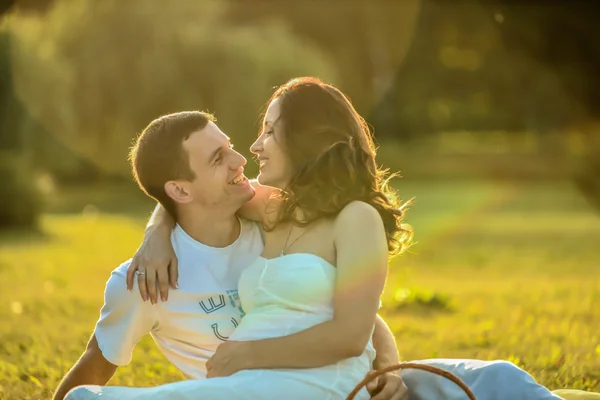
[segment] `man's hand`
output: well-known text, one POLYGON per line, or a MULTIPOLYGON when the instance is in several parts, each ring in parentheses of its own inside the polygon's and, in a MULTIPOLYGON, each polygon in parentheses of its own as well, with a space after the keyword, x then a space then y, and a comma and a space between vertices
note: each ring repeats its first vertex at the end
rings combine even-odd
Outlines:
MULTIPOLYGON (((369 382, 366 387, 371 396, 371 400, 408 400, 408 390, 401 377, 398 371, 394 371, 383 374, 369 382)), ((368 375, 376 374, 376 371, 372 371, 368 375)))
POLYGON ((247 368, 250 357, 248 350, 248 342, 227 341, 219 345, 214 355, 208 360, 206 365, 207 371, 207 378, 220 377, 224 377, 229 376, 239 371, 247 368))

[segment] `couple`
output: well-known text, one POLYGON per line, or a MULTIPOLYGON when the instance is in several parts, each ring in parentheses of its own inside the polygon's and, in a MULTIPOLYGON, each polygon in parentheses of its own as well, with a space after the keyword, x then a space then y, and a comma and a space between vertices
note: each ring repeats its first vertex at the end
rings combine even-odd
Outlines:
MULTIPOLYGON (((246 159, 234 150, 227 136, 215 125, 210 115, 198 112, 183 112, 158 118, 143 131, 130 155, 134 174, 141 188, 158 201, 177 222, 175 228, 159 225, 155 233, 172 245, 178 260, 178 289, 170 291, 168 300, 154 305, 126 287, 127 262, 115 270, 107 283, 101 315, 84 355, 64 378, 54 398, 62 399, 71 388, 81 385, 105 385, 117 368, 130 362, 132 349, 142 336, 150 332, 161 350, 190 380, 149 389, 84 386, 71 391, 65 398, 138 399, 343 399, 375 365, 381 367, 397 363, 397 351, 390 331, 377 314, 387 271, 388 252, 398 253, 407 245, 408 231, 400 224, 403 213, 375 163, 372 138, 365 123, 340 91, 315 79, 297 79, 281 87, 272 97, 260 136, 251 148, 261 161, 260 183, 255 190, 243 174, 246 159)), ((403 399, 405 390, 399 376, 390 374, 382 382, 378 399, 403 399)), ((138 282, 151 279, 148 270, 138 276, 138 282)), ((364 390, 358 398, 367 400, 371 396, 364 390)))
MULTIPOLYGON (((139 187, 161 204, 148 226, 147 237, 135 258, 156 261, 174 252, 178 264, 152 270, 144 263, 137 272, 137 284, 143 298, 128 289, 127 276, 139 266, 128 261, 111 273, 100 318, 85 353, 61 382, 54 399, 199 399, 343 399, 368 372, 397 363, 397 352, 391 332, 377 314, 386 275, 388 255, 398 254, 410 244, 411 230, 401 223, 404 208, 386 185, 384 173, 376 167, 373 141, 365 122, 340 91, 313 78, 299 78, 280 86, 270 99, 261 132, 251 150, 260 160, 259 184, 250 184, 243 174, 244 159, 206 113, 184 112, 157 118, 142 132, 130 158, 139 187), (161 350, 190 380, 149 388, 104 387, 119 365, 127 365, 136 342, 149 332, 161 350), (159 280, 163 302, 147 301, 159 280), (177 277, 178 287, 168 295, 165 286, 168 276, 177 277)), ((426 360, 421 362, 447 369, 465 381, 480 399, 559 399, 511 363, 468 360, 426 360)), ((408 385, 411 399, 464 399, 458 388, 422 371, 405 371, 400 374, 389 373, 358 394, 357 399, 408 399, 408 385)))

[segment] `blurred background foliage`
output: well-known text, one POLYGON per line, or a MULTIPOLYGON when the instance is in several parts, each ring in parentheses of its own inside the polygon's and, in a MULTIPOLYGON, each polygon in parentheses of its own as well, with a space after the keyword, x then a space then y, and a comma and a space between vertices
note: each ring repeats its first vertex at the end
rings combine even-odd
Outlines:
MULTIPOLYGON (((573 179, 592 202, 600 203, 599 135, 600 79, 595 71, 600 65, 600 43, 592 39, 597 26, 587 3, 544 3, 531 0, 524 5, 496 0, 453 3, 438 0, 266 1, 205 0, 160 2, 103 0, 5 1, 0 34, 0 168, 4 198, 0 226, 34 225, 42 204, 34 193, 48 194, 64 186, 108 180, 131 179, 125 155, 134 138, 155 116, 188 108, 214 111, 222 128, 245 153, 258 129, 259 114, 274 87, 295 76, 314 75, 337 85, 350 96, 361 114, 373 125, 380 146, 380 162, 411 179, 472 178, 514 179, 573 179)), ((249 163, 249 175, 256 167, 249 163)))
MULTIPOLYGON (((125 156, 135 137, 153 119, 165 113, 194 109, 215 112, 220 126, 245 156, 258 130, 261 113, 274 88, 295 76, 315 75, 342 88, 374 129, 380 163, 405 177, 393 183, 403 198, 417 198, 406 217, 415 229, 416 244, 407 255, 391 260, 382 310, 396 337, 404 360, 444 357, 510 360, 529 371, 539 382, 551 388, 600 389, 600 281, 597 274, 600 237, 600 57, 598 11, 593 2, 529 0, 521 4, 504 0, 160 0, 0 0, 0 398, 46 399, 83 350, 102 304, 102 293, 109 272, 135 252, 153 203, 134 185, 125 156)), ((147 337, 138 346, 131 365, 120 369, 110 384, 149 386, 182 379, 147 337)), ((245 170, 250 177, 257 171, 251 159, 245 170)))

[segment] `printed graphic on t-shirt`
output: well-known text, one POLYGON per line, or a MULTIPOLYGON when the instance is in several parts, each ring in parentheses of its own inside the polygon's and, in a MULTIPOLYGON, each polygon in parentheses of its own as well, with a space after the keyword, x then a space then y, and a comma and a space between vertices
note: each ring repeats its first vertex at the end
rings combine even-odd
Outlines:
POLYGON ((215 294, 198 302, 199 306, 206 315, 213 315, 214 319, 210 326, 215 337, 222 341, 226 341, 234 330, 239 324, 244 314, 239 297, 238 290, 229 290, 222 294, 215 294), (225 320, 223 316, 231 316, 225 320))
MULTIPOLYGON (((219 325, 221 324, 222 326, 222 323, 213 323, 211 327, 215 336, 219 339, 223 341, 227 341, 229 338, 229 336, 225 336, 220 330, 219 332, 219 325)), ((231 318, 231 325, 234 327, 231 330, 231 326, 227 326, 227 332, 232 332, 239 324, 239 323, 235 318, 231 318)))
POLYGON ((222 308, 226 306, 225 297, 224 295, 220 295, 216 296, 212 296, 206 300, 199 301, 201 307, 206 314, 209 314, 222 308))
POLYGON ((237 289, 235 290, 228 290, 227 293, 231 305, 237 309, 240 315, 240 318, 244 318, 242 317, 245 316, 245 312, 243 310, 237 289))

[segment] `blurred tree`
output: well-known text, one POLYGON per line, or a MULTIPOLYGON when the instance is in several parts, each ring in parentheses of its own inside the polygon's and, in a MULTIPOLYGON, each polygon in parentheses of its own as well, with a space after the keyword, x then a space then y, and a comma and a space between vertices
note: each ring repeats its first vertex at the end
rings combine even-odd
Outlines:
MULTIPOLYGON (((528 2, 527 6, 512 4, 499 0, 488 0, 490 5, 499 9, 506 15, 506 27, 501 33, 503 42, 507 44, 512 43, 515 50, 538 62, 546 68, 551 69, 558 76, 567 101, 562 102, 563 107, 568 110, 568 117, 562 126, 565 132, 576 131, 583 139, 584 153, 575 164, 574 178, 577 186, 590 202, 600 211, 600 76, 597 72, 600 67, 600 42, 594 38, 600 37, 599 13, 600 5, 593 2, 562 2, 548 3, 537 0, 528 2)), ((550 97, 536 99, 537 102, 556 103, 558 99, 550 97)), ((549 114, 544 118, 549 119, 549 114)))
POLYGON ((600 117, 600 78, 597 73, 600 63, 600 43, 595 39, 600 32, 599 19, 600 5, 595 2, 558 2, 550 3, 540 0, 528 1, 526 5, 500 0, 483 0, 488 10, 503 15, 504 26, 500 31, 501 37, 505 45, 548 68, 553 70, 560 76, 561 84, 570 93, 570 97, 578 103, 580 110, 574 110, 578 118, 583 113, 600 117))
MULTIPOLYGON (((32 175, 29 161, 24 155, 22 138, 20 131, 24 122, 30 119, 14 95, 12 84, 12 70, 10 60, 11 37, 8 33, 0 31, 0 183, 0 229, 17 226, 26 227, 32 227, 36 225, 41 208, 41 195, 37 189, 32 175)), ((0 20, 4 19, 4 15, 11 7, 13 2, 2 2, 0 6, 0 20)))
MULTIPOLYGON (((397 2, 385 0, 308 0, 298 2, 256 0, 236 3, 228 17, 237 24, 250 24, 274 18, 283 19, 301 37, 317 45, 329 54, 340 70, 340 86, 352 97, 360 112, 371 117, 380 135, 395 137, 415 137, 424 133, 461 129, 478 131, 500 129, 517 132, 527 129, 542 133, 562 127, 580 115, 583 108, 595 103, 591 97, 582 96, 581 72, 590 72, 589 65, 598 66, 598 60, 587 62, 581 57, 560 57, 561 55, 594 50, 591 46, 570 39, 577 31, 581 40, 591 36, 588 21, 577 26, 580 16, 591 22, 595 13, 571 3, 552 6, 539 1, 522 5, 502 0, 481 0, 477 2, 460 3, 437 0, 420 0, 397 2), (570 67, 558 68, 560 62, 570 67), (558 57, 554 62, 550 54, 558 57)), ((587 89, 587 93, 596 95, 600 91, 587 89)))
MULTIPOLYGON (((351 98, 361 113, 376 126, 377 137, 422 139, 424 135, 439 132, 465 130, 476 132, 500 130, 516 134, 524 132, 545 151, 565 152, 564 141, 551 139, 560 130, 596 117, 600 105, 597 69, 600 65, 598 43, 592 40, 597 30, 593 8, 583 1, 548 5, 538 0, 521 5, 503 0, 483 0, 461 3, 438 0, 412 0, 397 2, 387 0, 223 1, 174 1, 167 5, 154 2, 83 1, 51 1, 17 0, 21 10, 34 11, 33 18, 21 13, 10 26, 19 42, 14 46, 15 82, 20 99, 51 134, 35 136, 40 130, 28 124, 24 130, 33 132, 26 147, 35 149, 36 159, 64 178, 72 174, 89 179, 92 169, 83 172, 84 160, 89 160, 106 172, 124 175, 126 149, 133 135, 158 114, 186 108, 201 108, 216 112, 221 124, 241 147, 249 145, 255 127, 256 112, 273 87, 295 75, 318 75, 339 85, 351 98)), ((488 140, 486 135, 473 140, 488 140)))
POLYGON ((33 228, 37 226, 39 216, 42 210, 43 203, 41 194, 36 184, 30 167, 26 159, 18 154, 10 153, 4 150, 0 150, 0 180, 2 183, 0 186, 0 229, 19 227, 33 228))
POLYGON ((55 1, 56 0, 11 0, 17 10, 22 11, 28 12, 43 13, 50 9, 55 1))
POLYGON ((389 87, 402 63, 411 44, 421 1, 417 0, 392 1, 386 0, 350 0, 344 1, 330 0, 276 1, 266 0, 236 2, 229 12, 229 17, 235 24, 251 24, 272 19, 284 20, 299 37, 319 47, 328 54, 339 70, 340 78, 338 84, 342 90, 351 97, 356 108, 364 115, 368 115, 379 101, 382 95, 389 87))
POLYGON ((19 147, 19 135, 14 134, 14 115, 17 104, 12 88, 12 77, 10 59, 10 48, 11 42, 9 33, 0 32, 0 122, 1 126, 0 133, 0 149, 10 150, 17 150, 19 147))
POLYGON ((600 211, 600 143, 597 143, 591 152, 587 156, 580 165, 579 169, 574 173, 574 178, 576 185, 589 201, 591 205, 600 211))
MULTIPOLYGON (((235 26, 226 22, 227 3, 208 0, 161 3, 136 0, 125 2, 110 0, 102 1, 79 0, 75 1, 57 1, 45 16, 20 14, 14 16, 8 28, 19 39, 13 53, 16 74, 13 79, 17 93, 27 107, 44 125, 55 141, 98 166, 105 173, 129 177, 126 155, 133 139, 152 119, 166 113, 188 109, 201 109, 216 112, 220 125, 240 148, 248 147, 257 131, 258 112, 274 87, 297 75, 319 75, 329 80, 336 80, 337 73, 326 57, 313 47, 301 42, 283 25, 274 21, 252 26, 235 26)), ((55 146, 34 146, 39 157, 48 160, 47 167, 62 179, 76 174, 85 178, 89 175, 81 170, 77 158, 57 156, 55 146)))
POLYGON ((410 50, 393 86, 383 99, 374 116, 375 124, 390 135, 404 134, 413 137, 426 133, 450 130, 503 130, 516 133, 525 130, 543 133, 564 127, 580 114, 581 103, 586 101, 565 84, 568 73, 557 68, 521 41, 546 44, 546 39, 539 29, 542 16, 546 7, 512 6, 499 7, 498 2, 484 1, 460 4, 435 0, 422 1, 419 24, 410 50))
POLYGON ((15 0, 4 0, 0 1, 0 17, 1 17, 6 13, 13 7, 14 3, 15 0))

